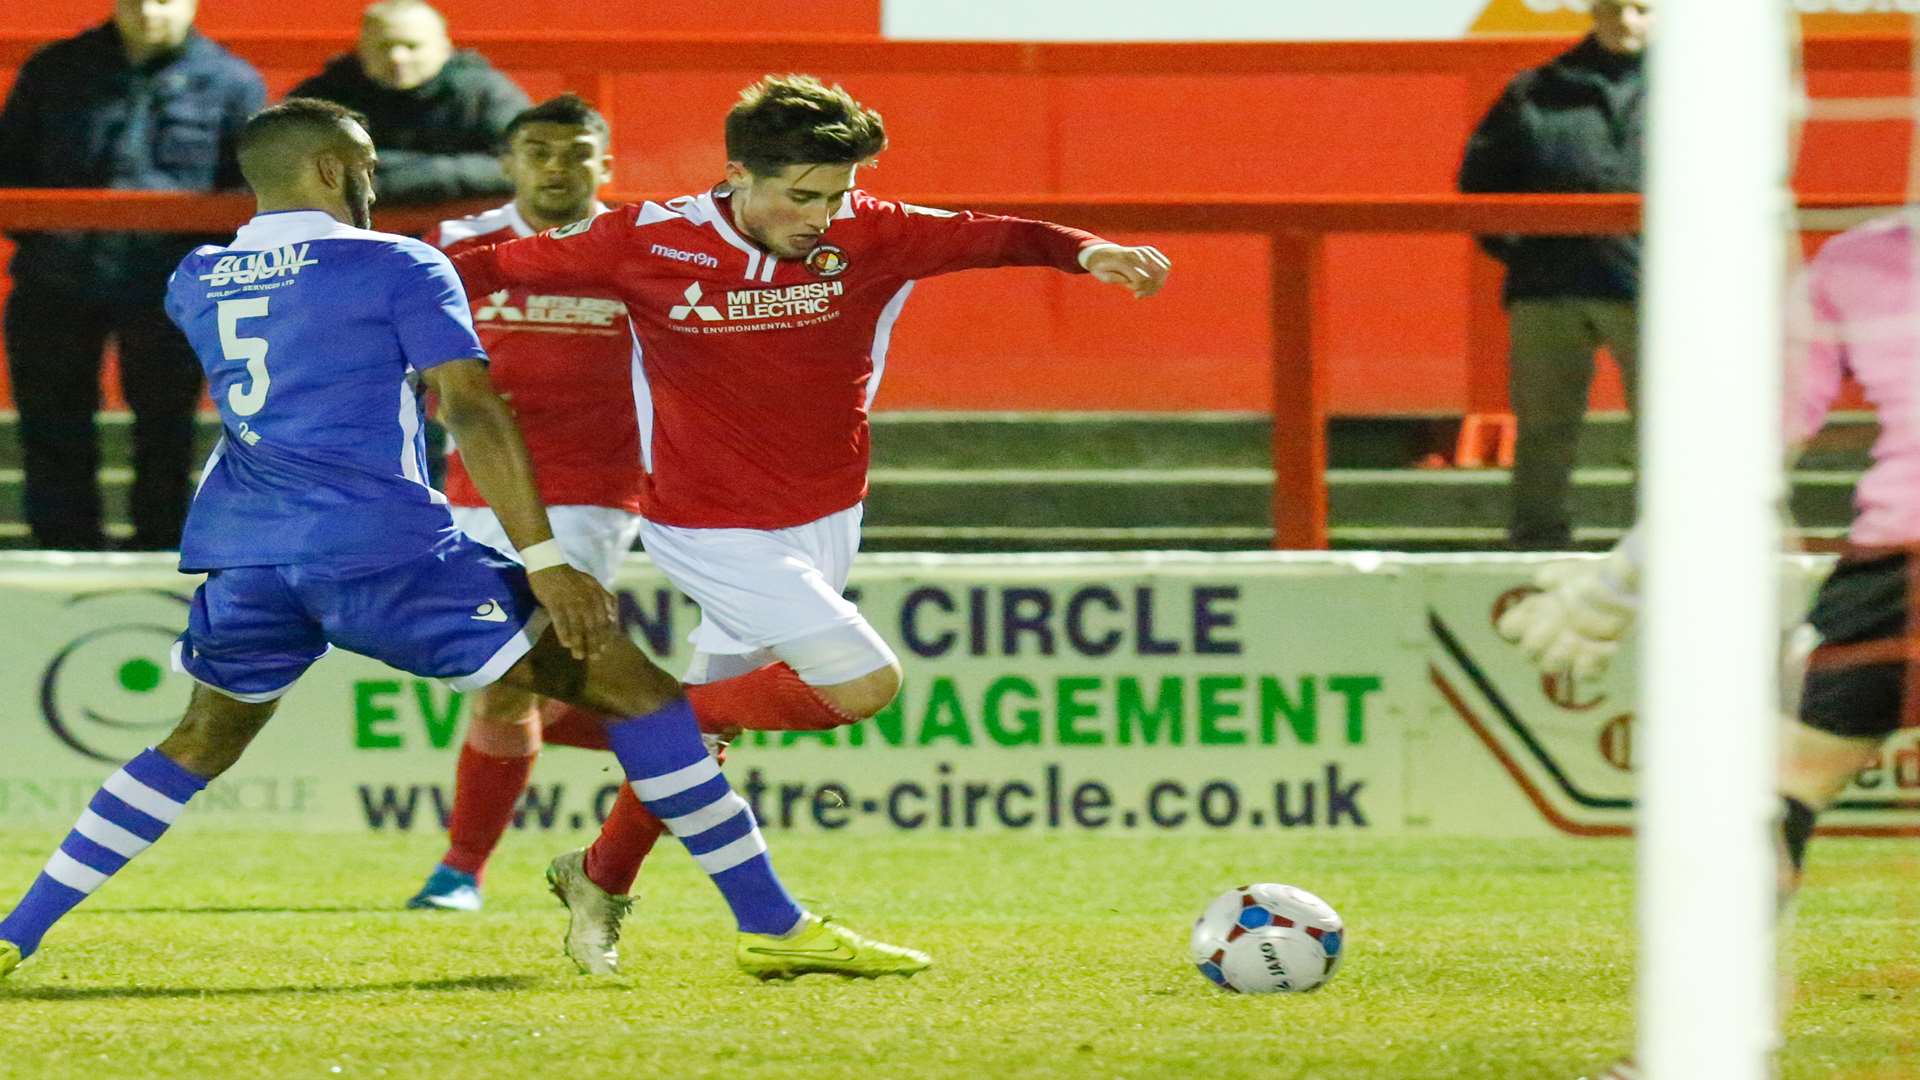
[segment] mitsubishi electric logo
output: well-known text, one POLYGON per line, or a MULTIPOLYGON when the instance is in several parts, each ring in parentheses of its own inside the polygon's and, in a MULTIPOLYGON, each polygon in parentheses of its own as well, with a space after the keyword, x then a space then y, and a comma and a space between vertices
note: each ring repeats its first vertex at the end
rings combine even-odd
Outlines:
POLYGON ((837 318, 841 313, 832 309, 832 300, 845 292, 844 282, 832 280, 774 288, 731 290, 724 293, 724 303, 703 303, 704 295, 698 282, 689 285, 683 294, 685 303, 670 307, 670 320, 684 323, 696 318, 701 323, 730 323, 735 324, 713 327, 680 326, 673 328, 684 333, 728 333, 801 328, 837 318))
POLYGON ((500 320, 505 321, 524 321, 524 313, 518 308, 507 304, 510 294, 509 290, 500 290, 489 294, 487 303, 475 311, 474 316, 476 321, 500 320))
POLYGON ((511 290, 500 290, 487 295, 485 303, 476 307, 473 318, 476 323, 501 322, 520 324, 513 329, 563 332, 578 331, 592 332, 604 328, 612 328, 625 313, 624 302, 604 298, 533 294, 526 296, 520 305, 513 304, 511 290))
POLYGON ((726 316, 730 319, 765 319, 823 315, 829 312, 832 298, 845 292, 845 284, 839 281, 826 281, 776 288, 730 291, 727 295, 726 316))
POLYGON ((674 320, 684 320, 696 314, 700 320, 709 322, 720 321, 722 317, 719 311, 713 306, 701 304, 702 291, 698 281, 690 284, 683 294, 686 304, 673 306, 670 311, 670 318, 674 320))

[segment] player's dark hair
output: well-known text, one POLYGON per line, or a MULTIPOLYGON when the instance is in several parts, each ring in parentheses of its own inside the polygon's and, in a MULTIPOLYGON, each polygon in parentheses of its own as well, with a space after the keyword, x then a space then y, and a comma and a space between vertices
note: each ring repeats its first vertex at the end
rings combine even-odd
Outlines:
POLYGON ((802 74, 768 75, 745 89, 725 120, 726 154, 756 175, 768 175, 792 165, 841 165, 865 162, 885 148, 887 139, 880 114, 862 105, 838 84, 829 87, 813 76, 802 74))
POLYGON ((514 134, 524 126, 536 123, 547 123, 585 128, 595 136, 603 149, 610 144, 610 127, 602 114, 584 99, 572 92, 566 92, 524 110, 515 116, 508 124, 503 135, 503 146, 510 145, 514 134))
POLYGON ((366 127, 366 118, 360 113, 333 102, 310 98, 290 98, 277 105, 262 110, 249 117, 238 136, 236 152, 242 175, 255 191, 286 182, 314 151, 352 145, 344 126, 347 122, 366 127))

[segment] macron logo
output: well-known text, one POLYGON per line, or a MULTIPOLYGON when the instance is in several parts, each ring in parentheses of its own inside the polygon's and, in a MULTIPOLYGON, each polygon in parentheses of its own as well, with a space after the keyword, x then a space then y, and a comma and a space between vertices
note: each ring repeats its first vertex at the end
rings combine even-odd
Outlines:
POLYGON ((651 253, 673 260, 711 268, 718 268, 719 260, 711 254, 684 251, 661 244, 653 244, 650 249, 651 253))
POLYGON ((686 303, 672 307, 670 311, 670 318, 674 320, 684 320, 691 316, 696 316, 703 321, 719 321, 723 318, 717 308, 700 303, 703 294, 698 282, 689 285, 683 295, 686 303))
POLYGON ((474 620, 492 623, 503 623, 508 620, 508 616, 504 609, 494 600, 490 599, 484 603, 477 606, 474 613, 470 618, 474 620))

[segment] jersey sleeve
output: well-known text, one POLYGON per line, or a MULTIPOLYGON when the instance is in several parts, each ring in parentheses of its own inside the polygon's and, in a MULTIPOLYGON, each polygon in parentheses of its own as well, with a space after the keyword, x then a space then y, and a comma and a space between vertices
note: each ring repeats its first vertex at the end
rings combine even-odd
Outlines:
POLYGON ((1048 222, 967 211, 951 211, 882 200, 860 191, 848 196, 855 200, 855 215, 873 215, 877 231, 885 238, 891 258, 904 278, 920 278, 974 268, 1021 266, 1051 267, 1068 273, 1084 273, 1078 257, 1085 248, 1107 242, 1088 232, 1048 222))
POLYGON ((184 310, 180 298, 179 279, 185 259, 169 275, 163 297, 163 309, 170 321, 185 334, 186 328, 184 324, 184 310))
POLYGON ((462 282, 444 253, 424 243, 409 241, 399 252, 396 276, 389 290, 392 320, 406 361, 413 369, 421 371, 454 360, 472 359, 487 360, 486 353, 475 332, 462 282))
POLYGON ((1842 387, 1848 368, 1843 312, 1831 293, 1830 276, 1823 274, 1818 259, 1795 280, 1789 304, 1785 374, 1785 436, 1789 446, 1800 445, 1819 432, 1842 387))
POLYGON ((468 295, 482 295, 512 287, 551 289, 584 288, 613 296, 617 290, 633 224, 633 209, 606 213, 533 236, 459 251, 452 259, 468 295))

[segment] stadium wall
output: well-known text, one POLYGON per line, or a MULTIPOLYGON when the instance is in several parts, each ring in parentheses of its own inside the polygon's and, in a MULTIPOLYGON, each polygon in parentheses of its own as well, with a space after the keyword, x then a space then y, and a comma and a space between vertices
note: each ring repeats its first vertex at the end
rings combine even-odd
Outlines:
MULTIPOLYGON (((1270 69, 1168 74, 1170 46, 1136 42, 1109 46, 1154 74, 916 74, 892 69, 894 44, 875 38, 869 66, 819 72, 846 82, 887 115, 896 143, 864 181, 878 191, 991 195, 1112 193, 1175 200, 1198 191, 1295 195, 1448 192, 1467 132, 1517 66, 1552 53, 1558 40, 1490 54, 1458 40, 1420 45, 1403 68, 1381 67, 1377 44, 1346 44, 1331 72, 1270 69), (1461 56, 1493 57, 1493 66, 1475 66, 1461 56)), ((1270 404, 1267 243, 1263 237, 1165 234, 1127 237, 1164 246, 1179 266, 1169 290, 1142 306, 1042 270, 954 276, 924 284, 898 326, 881 408, 1014 409, 1266 410, 1270 404)), ((1460 412, 1498 392, 1503 334, 1497 300, 1500 271, 1463 236, 1346 236, 1327 243, 1326 334, 1330 410, 1337 414, 1460 412)), ((717 119, 758 67, 711 70, 670 69, 616 76, 609 84, 616 121, 617 187, 626 191, 692 191, 713 182, 721 156, 717 119)), ((618 32, 754 34, 778 31, 779 6, 701 4, 631 6, 631 19, 603 7, 534 0, 522 5, 447 4, 459 33, 475 36, 618 32)), ((1799 186, 1813 195, 1906 190, 1907 124, 1817 124, 1809 134, 1799 186)), ((359 3, 324 0, 290 9, 258 0, 206 4, 204 23, 215 35, 349 35, 359 3)), ((50 38, 95 20, 86 6, 37 0, 0 11, 0 37, 50 38)), ((1814 92, 1849 97, 1905 92, 1906 73, 1814 70, 1814 92)), ((874 0, 833 0, 809 11, 809 33, 874 34, 874 0)), ((512 71, 536 98, 569 87, 566 53, 557 50, 552 66, 512 71)), ((309 70, 267 67, 270 90, 282 94, 309 70)), ((1596 406, 1617 407, 1621 394, 1609 367, 1596 390, 1596 406)), ((806 45, 794 45, 790 67, 808 68, 806 45)))
MULTIPOLYGON (((794 9, 775 4, 742 4, 724 0, 678 0, 670 5, 647 0, 525 0, 506 6, 488 0, 433 0, 460 31, 526 31, 877 34, 898 38, 1017 40, 1452 40, 1471 35, 1578 33, 1587 23, 1590 0, 1367 0, 1362 4, 1276 5, 1270 0, 1199 0, 1175 7, 1158 0, 971 0, 813 0, 797 18, 794 9)), ((292 7, 276 0, 208 0, 199 11, 199 24, 213 32, 260 30, 328 32, 352 25, 370 0, 312 0, 292 7)), ((1908 0, 1792 0, 1810 33, 1904 33, 1915 6, 1908 0)), ((63 35, 101 17, 108 0, 14 0, 0 11, 0 28, 63 35)))
MULTIPOLYGON (((771 828, 931 833, 1047 830, 1132 834, 1227 829, 1268 836, 1301 832, 1621 836, 1631 820, 1634 740, 1633 673, 1624 666, 1592 686, 1536 676, 1492 631, 1494 616, 1523 589, 1538 560, 1528 556, 1163 555, 1004 557, 867 556, 850 590, 906 662, 908 686, 893 709, 859 726, 828 734, 747 738, 730 753, 729 772, 771 828)), ((65 827, 109 770, 171 729, 191 688, 167 663, 193 584, 161 558, 0 557, 0 606, 12 620, 0 705, 11 726, 0 770, 0 824, 65 827)), ((468 704, 442 685, 336 652, 304 677, 246 759, 188 811, 202 826, 364 831, 436 830, 447 807, 468 704)), ((540 763, 521 827, 562 831, 591 825, 609 804, 619 778, 606 754, 554 749, 540 763)), ((1863 835, 1912 834, 1911 800, 1920 794, 1920 731, 1893 744, 1826 821, 1833 830, 1863 835)), ((683 665, 696 610, 636 555, 617 589, 629 631, 670 669, 683 665)), ((1821 567, 1794 561, 1789 579, 1803 594, 1821 567)))
MULTIPOLYGON (((810 0, 799 18, 794 8, 778 4, 737 3, 732 0, 675 0, 670 4, 645 0, 518 0, 510 5, 484 0, 431 0, 448 18, 456 33, 492 32, 765 33, 878 34, 881 0, 810 0)), ((351 33, 370 0, 312 0, 292 5, 276 0, 207 0, 201 4, 197 24, 209 33, 270 31, 294 33, 351 33)), ((23 30, 53 35, 70 33, 104 19, 109 0, 13 0, 0 11, 0 32, 23 30)))

